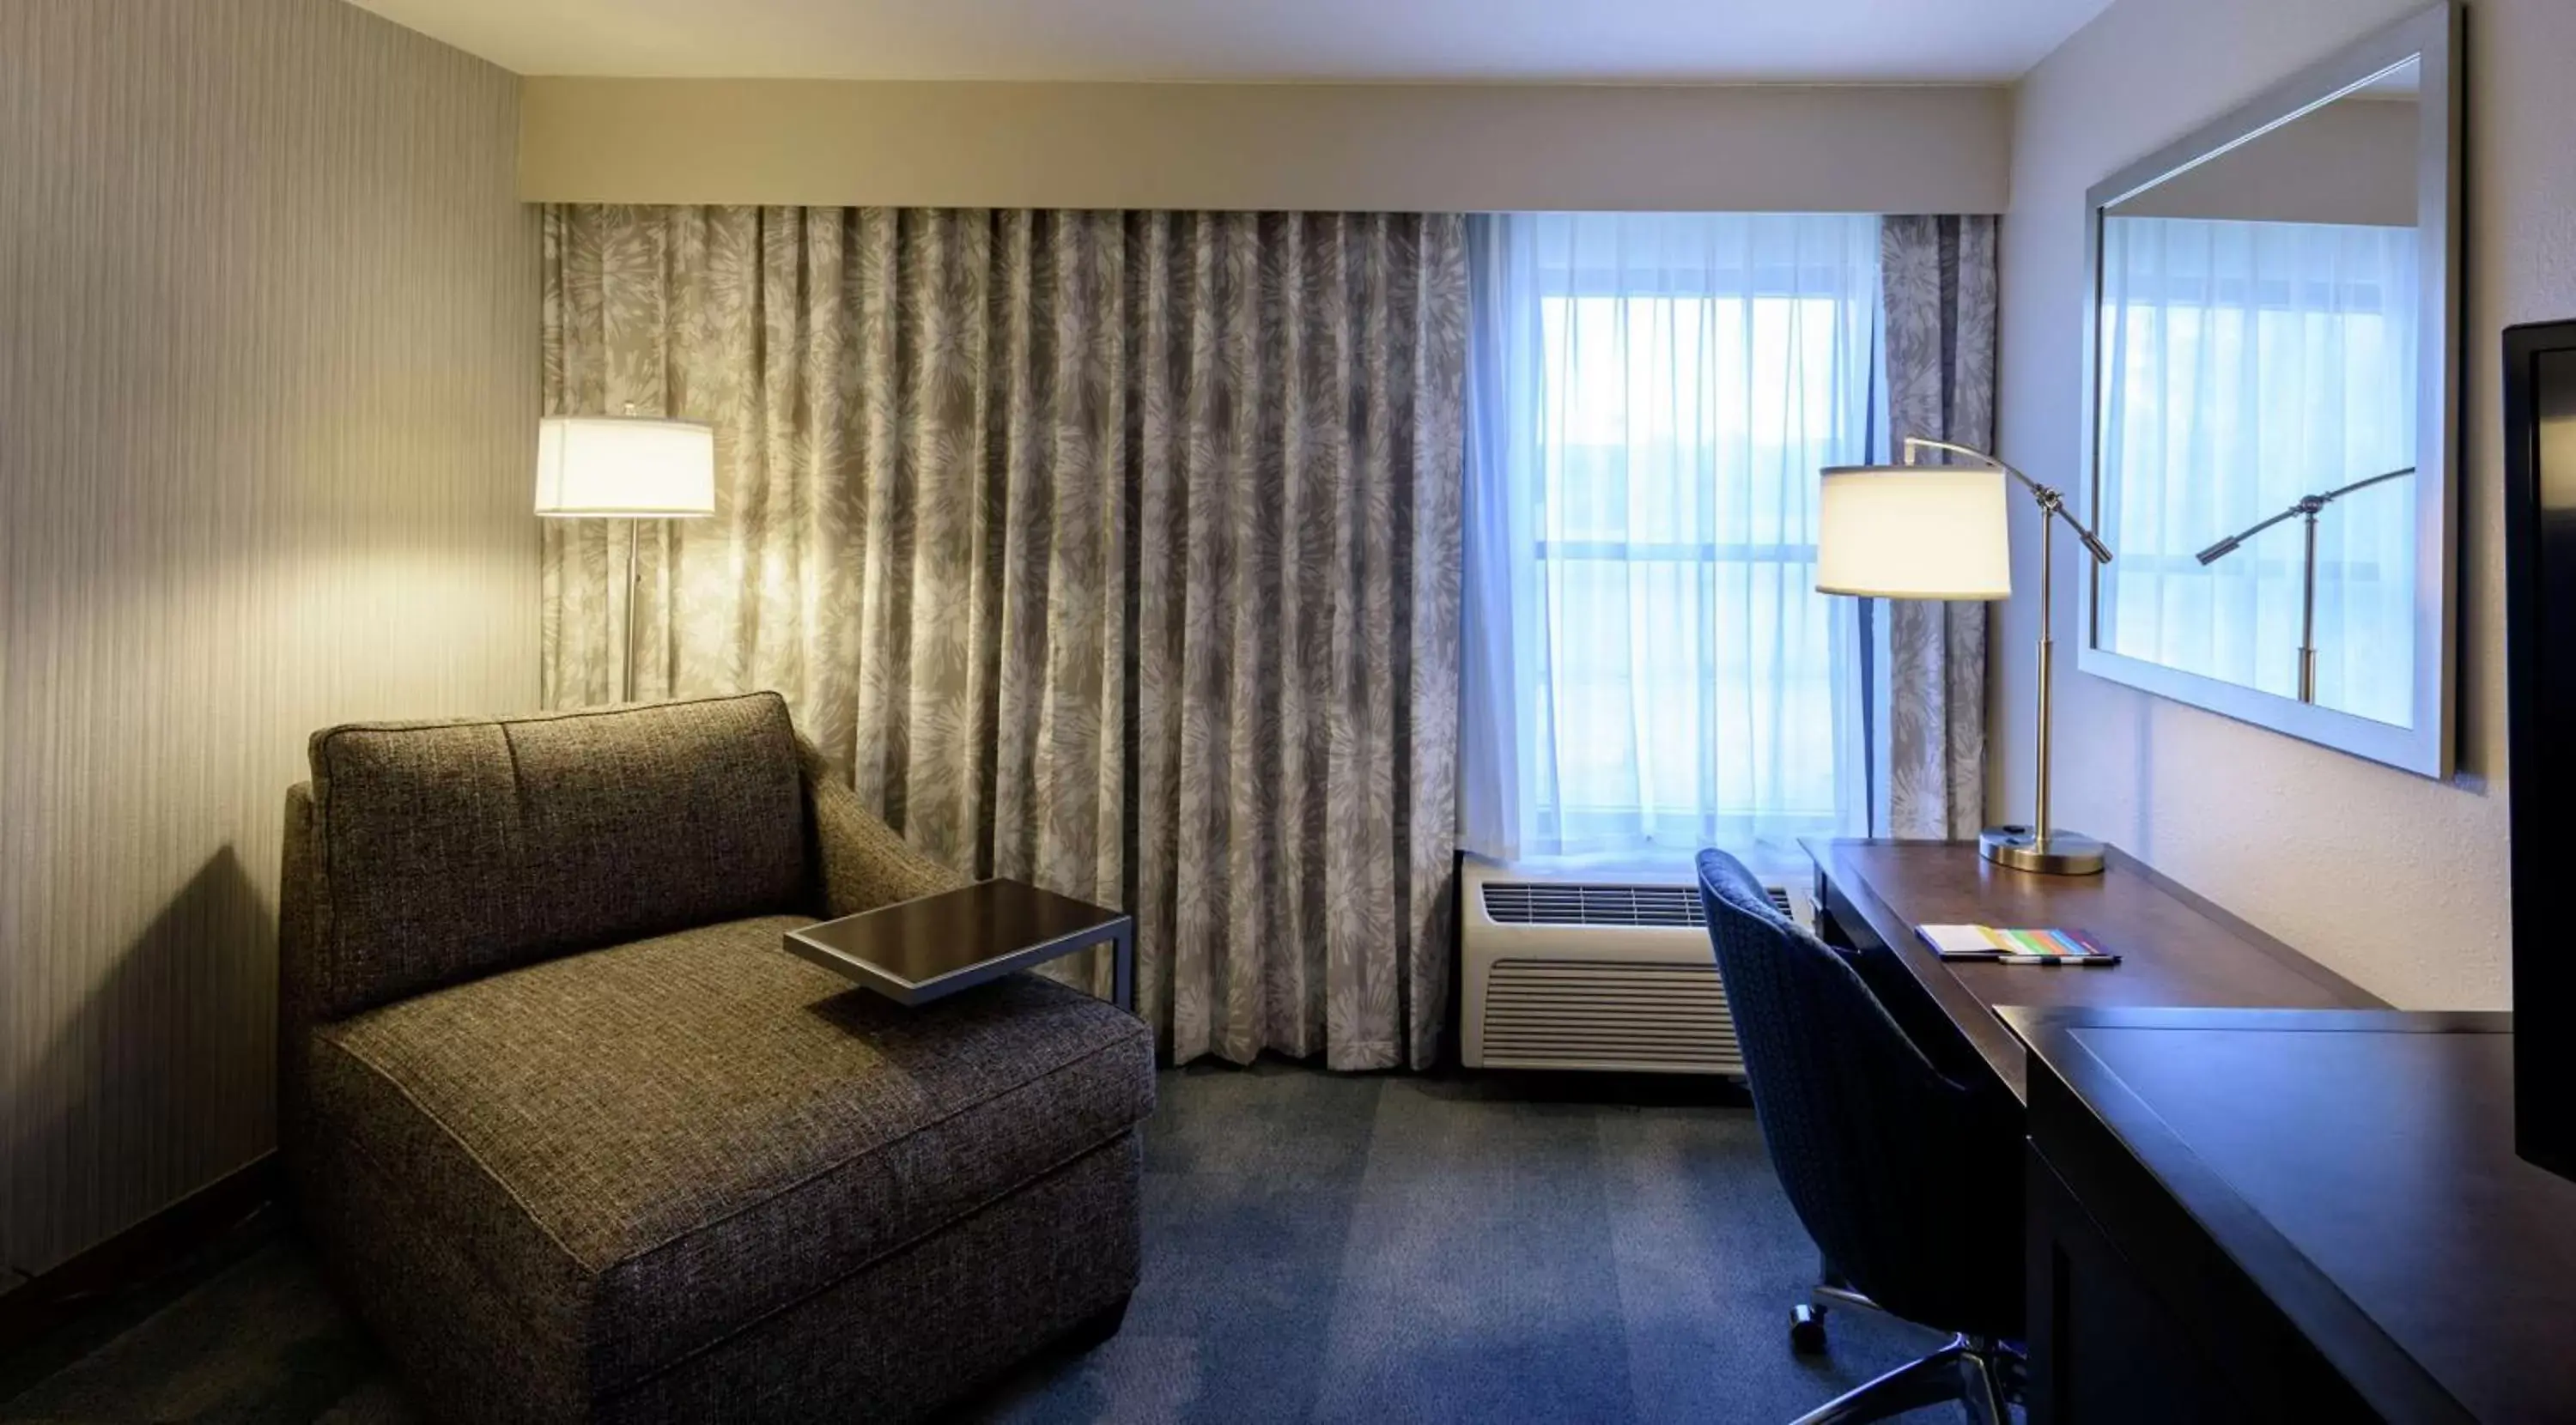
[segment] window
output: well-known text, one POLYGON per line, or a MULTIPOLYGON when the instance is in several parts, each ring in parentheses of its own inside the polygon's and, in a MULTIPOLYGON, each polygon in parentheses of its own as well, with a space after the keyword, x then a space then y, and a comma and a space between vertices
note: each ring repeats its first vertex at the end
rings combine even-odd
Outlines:
POLYGON ((1818 469, 1868 458, 1873 422, 1878 229, 1876 218, 1707 215, 1534 215, 1494 219, 1479 250, 1478 343, 1469 571, 1471 614, 1510 615, 1506 634, 1481 641, 1507 659, 1507 672, 1469 682, 1468 699, 1507 702, 1489 730, 1513 780, 1506 854, 1688 853, 1710 843, 1750 852, 1761 842, 1857 826, 1861 801, 1854 608, 1813 592, 1818 469))

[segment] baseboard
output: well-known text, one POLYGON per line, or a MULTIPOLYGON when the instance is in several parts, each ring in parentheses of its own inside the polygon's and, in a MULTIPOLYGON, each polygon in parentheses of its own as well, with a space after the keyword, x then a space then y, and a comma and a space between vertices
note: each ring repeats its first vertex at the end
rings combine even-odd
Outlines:
POLYGON ((29 1343, 64 1325, 97 1301, 148 1283, 172 1269, 193 1252, 277 1198, 281 1178, 276 1155, 272 1151, 184 1197, 130 1227, 0 1295, 0 1343, 29 1343))

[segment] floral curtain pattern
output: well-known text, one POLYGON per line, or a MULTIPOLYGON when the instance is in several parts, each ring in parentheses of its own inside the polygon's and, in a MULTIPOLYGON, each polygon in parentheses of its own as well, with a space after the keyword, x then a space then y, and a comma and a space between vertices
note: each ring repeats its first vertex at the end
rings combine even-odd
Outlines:
MULTIPOLYGON (((775 686, 804 728, 911 842, 972 874, 1012 876, 1137 913, 1139 1006, 1176 1059, 1320 1053, 1337 1069, 1432 1063, 1445 1007, 1457 691, 1460 424, 1466 297, 1463 221, 1453 216, 785 209, 561 206, 545 212, 545 392, 548 412, 672 414, 714 423, 719 450, 716 517, 645 525, 640 560, 640 697, 775 686)), ((621 675, 625 529, 577 520, 544 531, 544 697, 553 707, 608 701, 621 675)))
MULTIPOLYGON (((1989 216, 1887 216, 1881 222, 1886 377, 1892 445, 1908 435, 1941 439, 1983 450, 1993 449, 1997 318, 1996 219, 1989 216)), ((1887 834, 1898 837, 1973 838, 1984 821, 1985 752, 1986 608, 1977 602, 1891 601, 1887 606, 1887 834)))

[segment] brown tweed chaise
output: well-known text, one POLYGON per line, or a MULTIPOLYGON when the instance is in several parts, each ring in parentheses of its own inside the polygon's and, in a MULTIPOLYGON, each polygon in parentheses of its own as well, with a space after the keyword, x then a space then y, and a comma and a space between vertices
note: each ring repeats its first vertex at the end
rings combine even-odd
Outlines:
POLYGON ((344 1291, 437 1414, 476 1422, 904 1419, 939 1406, 1052 1341, 1113 1331, 1138 1274, 1139 1129, 1153 1100, 1151 1035, 1137 1019, 1051 981, 1021 975, 908 1011, 781 951, 782 930, 963 882, 909 849, 827 773, 774 694, 505 720, 334 727, 310 740, 311 782, 288 794, 281 951, 282 1145, 307 1230, 344 1291))

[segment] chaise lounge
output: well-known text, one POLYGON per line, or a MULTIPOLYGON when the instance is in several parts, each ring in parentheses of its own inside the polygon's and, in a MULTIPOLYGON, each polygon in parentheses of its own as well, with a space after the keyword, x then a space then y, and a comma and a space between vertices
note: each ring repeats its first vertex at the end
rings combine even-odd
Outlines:
POLYGON ((908 1010, 781 952, 784 930, 964 883, 876 821, 795 732, 780 697, 759 695, 502 720, 342 726, 311 738, 311 781, 288 794, 281 947, 281 1143, 304 1224, 340 1288, 439 1415, 481 1421, 911 1418, 951 1401, 1048 1344, 1113 1332, 1138 1275, 1139 1127, 1154 1097, 1152 1036, 1135 1018, 1053 981, 1022 975, 908 1010))

